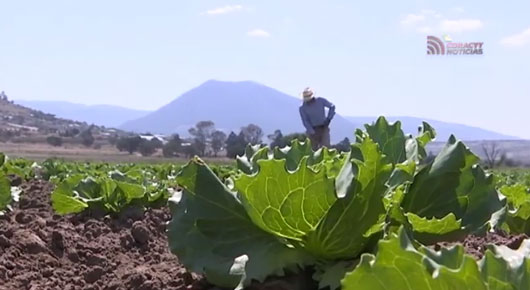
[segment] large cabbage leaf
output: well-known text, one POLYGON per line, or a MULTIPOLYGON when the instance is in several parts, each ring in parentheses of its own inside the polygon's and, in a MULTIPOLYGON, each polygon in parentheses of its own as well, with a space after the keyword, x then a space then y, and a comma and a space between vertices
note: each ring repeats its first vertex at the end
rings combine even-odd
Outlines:
POLYGON ((486 230, 497 226, 502 219, 504 211, 504 204, 495 188, 492 176, 486 174, 478 164, 479 160, 463 143, 451 137, 448 143, 432 162, 419 171, 405 194, 401 205, 410 222, 421 240, 441 240, 448 237, 440 233, 440 224, 444 224, 444 234, 455 236, 464 235, 468 233, 486 230))
POLYGON ((416 249, 405 231, 401 230, 398 235, 379 242, 377 254, 363 254, 359 265, 342 280, 342 290, 364 289, 369 290, 414 290, 419 289, 442 290, 462 289, 485 290, 519 290, 530 289, 530 240, 525 240, 518 250, 512 250, 504 246, 490 246, 483 259, 478 262, 472 257, 465 254, 462 246, 455 246, 451 248, 444 248, 440 251, 436 251, 423 247, 416 249))
POLYGON ((484 257, 479 263, 482 274, 482 278, 486 281, 489 287, 488 289, 517 290, 530 289, 530 240, 528 239, 523 241, 518 250, 511 249, 505 246, 495 246, 489 245, 484 257))
POLYGON ((323 147, 313 153, 313 155, 308 159, 309 163, 308 164, 315 170, 319 170, 325 166, 327 175, 330 178, 336 178, 339 174, 348 158, 347 156, 348 154, 344 152, 339 152, 334 149, 330 149, 323 147))
POLYGON ((436 135, 435 131, 428 123, 424 122, 418 129, 418 135, 415 137, 409 135, 405 135, 401 127, 401 122, 390 123, 383 117, 379 117, 375 123, 365 125, 365 131, 357 129, 356 133, 357 141, 360 142, 368 135, 373 141, 379 145, 380 149, 387 157, 392 164, 399 164, 406 161, 419 162, 423 160, 426 156, 425 146, 434 139, 436 135))
POLYGON ((310 232, 304 239, 305 248, 318 257, 328 259, 351 258, 356 257, 369 245, 375 235, 382 231, 384 226, 385 210, 383 198, 387 188, 386 183, 392 171, 392 166, 381 153, 378 146, 369 138, 365 138, 362 143, 353 145, 350 154, 349 162, 345 165, 337 178, 337 194, 338 198, 315 230, 310 232))
POLYGON ((421 162, 427 156, 426 149, 427 144, 434 140, 436 136, 436 132, 432 126, 426 122, 422 122, 422 125, 418 129, 418 135, 415 137, 411 137, 407 138, 406 145, 407 159, 417 162, 421 162))
MULTIPOLYGON (((390 162, 394 164, 402 163, 407 159, 406 146, 406 137, 401 128, 401 122, 396 122, 391 124, 383 117, 379 117, 375 123, 365 125, 366 133, 373 141, 379 145, 380 149, 387 157, 390 162)), ((356 134, 358 138, 365 139, 361 137, 365 133, 358 129, 356 134)))
POLYGON ((282 159, 286 161, 286 165, 287 169, 293 171, 297 169, 301 161, 305 157, 310 157, 308 163, 310 165, 314 164, 314 158, 312 158, 314 152, 312 149, 312 145, 309 139, 307 139, 303 142, 297 139, 291 140, 291 145, 286 147, 282 148, 277 147, 273 149, 273 155, 274 159, 282 159))
POLYGON ((258 168, 257 161, 263 159, 269 159, 269 151, 267 147, 263 147, 259 144, 257 145, 253 145, 249 144, 245 149, 244 155, 236 157, 236 167, 244 173, 248 174, 252 174, 257 172, 258 168))
POLYGON ((506 197, 508 208, 508 212, 506 218, 506 225, 509 231, 513 233, 521 233, 530 234, 530 195, 527 188, 524 184, 517 184, 513 185, 506 185, 500 188, 500 192, 506 197))
POLYGON ((183 168, 177 179, 180 185, 184 188, 181 196, 173 200, 171 209, 173 218, 169 225, 169 242, 171 250, 188 269, 205 275, 210 282, 223 287, 241 287, 253 279, 262 280, 268 276, 276 274, 281 275, 285 268, 295 268, 308 262, 310 258, 302 252, 288 247, 281 243, 273 236, 260 229, 254 224, 237 198, 201 160, 196 158, 183 168))
POLYGON ((235 180, 235 186, 242 197, 243 203, 253 222, 267 232, 296 243, 315 256, 322 259, 354 258, 371 243, 374 235, 382 231, 384 224, 385 210, 383 198, 387 188, 386 184, 392 170, 392 164, 384 157, 376 143, 367 137, 359 144, 355 144, 345 159, 348 160, 335 179, 327 176, 327 167, 322 165, 317 173, 307 166, 308 156, 304 156, 296 171, 289 171, 286 159, 257 161, 260 169, 255 175, 243 175, 235 180))
POLYGON ((336 200, 335 189, 333 179, 328 178, 325 169, 315 172, 306 165, 308 157, 304 157, 298 170, 290 172, 286 169, 286 160, 262 160, 258 162, 260 169, 256 176, 243 175, 235 181, 235 186, 241 196, 246 209, 253 222, 263 230, 281 237, 299 241, 309 232, 314 230, 336 200))
POLYGON ((317 150, 313 151, 310 139, 303 140, 293 139, 289 145, 282 148, 276 147, 272 149, 272 153, 269 153, 269 148, 258 145, 247 145, 244 154, 236 157, 236 166, 241 172, 249 175, 257 173, 259 169, 258 161, 275 159, 278 160, 285 160, 285 167, 290 171, 295 171, 300 165, 301 160, 307 157, 306 164, 317 171, 322 167, 326 167, 329 178, 330 177, 336 176, 340 170, 345 160, 345 154, 337 152, 337 150, 324 147, 317 150))

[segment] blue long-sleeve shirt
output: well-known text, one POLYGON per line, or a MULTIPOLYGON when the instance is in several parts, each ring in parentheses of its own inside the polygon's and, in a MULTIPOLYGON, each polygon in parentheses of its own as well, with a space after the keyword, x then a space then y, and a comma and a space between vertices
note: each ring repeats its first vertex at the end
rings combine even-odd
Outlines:
POLYGON ((330 102, 326 99, 321 97, 317 97, 312 101, 308 102, 304 102, 302 106, 300 106, 299 110, 300 114, 303 124, 306 129, 308 134, 314 134, 314 127, 320 126, 326 124, 327 120, 331 121, 335 114, 335 106, 330 102), (328 116, 326 116, 325 112, 325 108, 328 108, 328 116))

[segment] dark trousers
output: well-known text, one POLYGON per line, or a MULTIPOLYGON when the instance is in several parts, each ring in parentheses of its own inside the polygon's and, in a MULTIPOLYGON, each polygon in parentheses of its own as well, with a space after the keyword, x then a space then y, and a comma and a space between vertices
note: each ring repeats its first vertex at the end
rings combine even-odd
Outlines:
POLYGON ((310 139, 312 144, 313 150, 316 150, 324 146, 328 147, 329 149, 330 145, 330 131, 328 126, 318 126, 313 128, 315 132, 314 134, 309 135, 309 139, 310 139))

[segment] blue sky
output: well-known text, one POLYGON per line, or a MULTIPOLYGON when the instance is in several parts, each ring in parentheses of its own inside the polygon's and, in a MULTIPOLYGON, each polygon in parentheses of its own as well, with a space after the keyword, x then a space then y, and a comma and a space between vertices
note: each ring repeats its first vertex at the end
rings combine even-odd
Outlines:
POLYGON ((296 96, 306 86, 313 86, 318 94, 334 101, 340 114, 363 116, 386 114, 415 116, 474 125, 530 139, 530 18, 530 1, 327 1, 216 1, 146 1, 128 0, 56 1, 0 0, 0 89, 15 99, 38 100, 61 100, 89 104, 112 104, 141 109, 156 109, 188 90, 209 79, 228 80, 253 80, 296 96), (484 56, 426 56, 426 35, 448 34, 455 42, 484 41, 484 56))

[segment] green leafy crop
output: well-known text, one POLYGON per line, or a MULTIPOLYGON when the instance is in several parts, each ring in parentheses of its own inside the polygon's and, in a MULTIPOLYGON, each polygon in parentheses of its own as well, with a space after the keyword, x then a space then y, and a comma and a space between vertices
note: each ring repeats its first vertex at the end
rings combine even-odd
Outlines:
POLYGON ((37 166, 35 162, 19 158, 13 159, 9 158, 1 152, 0 154, 0 215, 4 214, 5 209, 10 209, 11 203, 18 200, 18 195, 21 191, 16 187, 11 187, 11 182, 9 177, 18 177, 24 180, 27 180, 35 176, 35 169, 37 166))
POLYGON ((456 246, 449 248, 443 248, 438 252, 422 246, 417 248, 402 228, 397 235, 392 235, 389 239, 380 241, 377 254, 363 254, 357 267, 342 280, 342 290, 349 290, 361 289, 370 290, 384 290, 388 289, 399 290, 429 289, 436 290, 463 289, 485 290, 502 289, 519 290, 530 289, 530 240, 525 240, 518 250, 512 250, 505 246, 490 246, 485 255, 479 262, 472 257, 465 254, 462 246, 456 246))
POLYGON ((415 137, 403 134, 400 123, 389 124, 383 117, 371 125, 366 125, 366 131, 356 131, 356 140, 347 154, 325 148, 312 152, 310 142, 293 141, 289 147, 269 149, 261 146, 248 146, 244 155, 237 159, 238 172, 233 174, 226 186, 200 159, 192 160, 176 178, 183 190, 179 199, 173 201, 173 219, 170 225, 170 245, 186 267, 205 274, 210 281, 221 286, 240 287, 253 279, 261 280, 284 269, 315 263, 321 287, 334 287, 331 270, 340 268, 338 264, 357 259, 364 253, 372 251, 379 240, 396 232, 398 228, 404 227, 422 242, 434 242, 471 233, 483 232, 498 226, 504 217, 504 200, 495 189, 493 179, 480 168, 478 158, 462 143, 452 137, 442 151, 434 160, 427 162, 425 146, 435 137, 435 130, 424 122, 415 137))
POLYGON ((0 153, 0 212, 13 201, 8 175, 17 175, 25 179, 41 177, 56 185, 51 197, 53 207, 58 214, 78 213, 88 209, 114 214, 130 206, 145 207, 163 205, 169 200, 173 219, 168 226, 169 245, 172 251, 189 270, 202 274, 212 283, 221 287, 241 289, 254 280, 262 281, 271 276, 297 271, 308 266, 314 269, 314 277, 322 289, 485 289, 530 289, 528 261, 530 254, 530 241, 525 241, 519 250, 514 251, 503 247, 490 247, 483 259, 478 262, 465 254, 460 246, 434 252, 428 245, 439 241, 457 240, 467 235, 501 229, 514 233, 530 233, 529 175, 518 171, 504 171, 495 179, 480 167, 480 160, 460 141, 452 136, 435 158, 427 158, 426 147, 436 136, 435 130, 427 123, 420 124, 417 136, 405 135, 400 122, 390 123, 383 117, 355 132, 355 140, 347 154, 326 148, 313 151, 309 140, 302 141, 294 140, 288 147, 271 149, 259 145, 247 147, 244 154, 236 159, 236 167, 208 165, 196 157, 183 167, 173 164, 148 165, 142 164, 77 163, 51 159, 39 164, 23 159, 7 159, 0 153))
POLYGON ((143 207, 156 203, 164 204, 171 195, 171 189, 176 186, 176 181, 171 176, 174 172, 173 167, 163 167, 145 168, 133 166, 122 167, 122 169, 127 170, 124 174, 113 166, 114 170, 107 170, 105 174, 100 174, 93 169, 83 171, 83 169, 77 168, 78 172, 74 171, 61 176, 56 187, 51 196, 52 204, 55 211, 60 214, 66 214, 77 213, 90 208, 116 213, 131 205, 143 207))
POLYGON ((62 214, 78 213, 89 207, 102 209, 108 212, 118 212, 126 206, 130 204, 135 200, 144 198, 146 193, 145 187, 140 185, 116 180, 111 178, 104 177, 94 178, 85 178, 81 175, 74 175, 59 184, 52 194, 51 198, 53 208, 57 213, 62 214))
POLYGON ((10 182, 6 175, 6 174, 3 169, 4 165, 6 161, 6 157, 4 154, 0 153, 0 215, 4 211, 11 202, 12 201, 11 190, 10 182))
POLYGON ((484 231, 496 227, 504 214, 504 202, 495 188, 493 177, 485 173, 478 164, 479 160, 464 144, 451 137, 447 144, 432 162, 418 171, 403 198, 401 205, 409 221, 418 234, 422 234, 425 239, 432 240, 442 240, 446 238, 441 234, 462 236, 479 231, 484 231), (440 224, 441 220, 444 225, 442 233, 440 224))
POLYGON ((303 252, 283 244, 278 239, 257 227, 253 222, 236 196, 213 172, 204 162, 197 158, 185 166, 177 178, 180 184, 184 189, 181 195, 176 195, 170 201, 173 219, 169 226, 170 249, 179 256, 179 261, 195 272, 204 273, 212 283, 225 287, 240 287, 252 279, 262 280, 272 274, 282 274, 284 269, 289 268, 296 269, 298 265, 305 265, 312 259, 303 252))
POLYGON ((515 233, 519 233, 530 234, 530 195, 527 187, 523 184, 517 184, 513 185, 505 185, 500 188, 501 193, 506 196, 508 203, 508 213, 506 219, 506 227, 510 232, 515 233))

